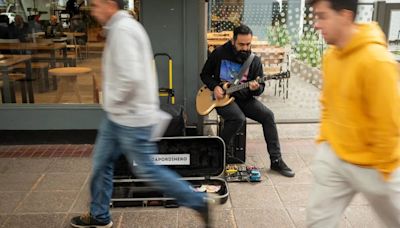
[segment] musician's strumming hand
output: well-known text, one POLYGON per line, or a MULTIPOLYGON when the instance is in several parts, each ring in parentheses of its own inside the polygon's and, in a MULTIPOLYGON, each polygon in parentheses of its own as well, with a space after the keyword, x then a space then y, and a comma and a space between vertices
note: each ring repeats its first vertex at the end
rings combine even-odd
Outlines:
POLYGON ((255 81, 250 81, 249 84, 249 89, 252 91, 257 90, 260 86, 258 82, 254 80, 255 81))
POLYGON ((216 99, 221 99, 223 98, 225 93, 224 91, 220 86, 216 86, 214 89, 214 95, 216 99))

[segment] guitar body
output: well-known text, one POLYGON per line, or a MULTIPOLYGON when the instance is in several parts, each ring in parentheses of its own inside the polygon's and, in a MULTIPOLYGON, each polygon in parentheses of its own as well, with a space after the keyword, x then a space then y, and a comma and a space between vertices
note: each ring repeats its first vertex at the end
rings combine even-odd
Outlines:
MULTIPOLYGON (((216 100, 212 91, 205 86, 201 87, 198 92, 196 98, 196 106, 197 112, 201 115, 206 115, 210 113, 215 107, 222 107, 228 105, 235 99, 229 95, 235 92, 249 87, 250 82, 247 82, 236 85, 232 85, 226 82, 222 87, 226 95, 221 99, 216 100)), ((263 76, 262 78, 257 77, 254 81, 261 83, 267 80, 288 78, 291 74, 283 73, 278 74, 270 75, 263 76)))
POLYGON ((222 107, 227 105, 231 103, 234 99, 235 98, 228 96, 230 95, 225 95, 224 98, 218 100, 214 98, 213 91, 212 91, 205 86, 204 86, 199 89, 199 90, 196 97, 196 108, 197 112, 201 115, 206 115, 210 113, 215 107, 222 107))

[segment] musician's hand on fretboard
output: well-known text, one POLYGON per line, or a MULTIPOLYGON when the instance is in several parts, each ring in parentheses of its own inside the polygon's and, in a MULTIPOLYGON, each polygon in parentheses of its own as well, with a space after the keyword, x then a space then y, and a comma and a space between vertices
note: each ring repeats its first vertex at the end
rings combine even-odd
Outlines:
POLYGON ((255 91, 256 90, 260 87, 259 83, 255 80, 254 81, 250 81, 249 84, 249 88, 251 91, 255 91))

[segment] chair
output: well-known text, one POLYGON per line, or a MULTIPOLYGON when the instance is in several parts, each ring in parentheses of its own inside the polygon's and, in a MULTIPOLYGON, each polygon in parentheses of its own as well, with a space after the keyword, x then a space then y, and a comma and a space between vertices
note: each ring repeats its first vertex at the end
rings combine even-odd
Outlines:
POLYGON ((233 37, 233 32, 231 31, 221 31, 223 32, 215 33, 212 32, 207 34, 208 52, 210 53, 216 48, 219 46, 223 45, 225 43, 233 37))
POLYGON ((78 58, 78 55, 80 59, 81 57, 80 45, 77 44, 76 38, 74 34, 74 33, 67 32, 63 33, 67 36, 67 40, 71 43, 67 44, 67 49, 72 49, 74 52, 76 57, 78 58))
POLYGON ((68 88, 71 83, 72 87, 72 88, 76 96, 79 103, 82 103, 82 101, 80 93, 79 86, 77 82, 77 76, 88 74, 92 73, 92 69, 87 67, 63 67, 59 68, 54 68, 49 70, 49 75, 55 76, 58 77, 59 81, 59 85, 57 87, 57 92, 54 100, 55 104, 60 102, 65 90, 68 88))
POLYGON ((275 95, 283 95, 283 100, 288 99, 288 93, 290 73, 290 61, 289 57, 290 52, 290 48, 273 47, 263 43, 261 43, 252 49, 257 55, 261 57, 264 70, 264 74, 268 75, 273 74, 284 73, 287 75, 283 78, 278 80, 275 86, 275 95))
POLYGON ((86 50, 86 58, 88 58, 89 51, 93 52, 94 53, 102 53, 103 50, 105 45, 104 40, 102 40, 100 35, 102 32, 102 28, 92 28, 87 31, 87 41, 85 46, 86 50))
POLYGON ((86 56, 85 57, 87 60, 88 56, 88 46, 87 33, 85 32, 74 32, 73 34, 75 38, 75 42, 78 48, 79 52, 79 57, 80 59, 84 59, 83 54, 81 50, 82 49, 86 50, 85 51, 86 56))

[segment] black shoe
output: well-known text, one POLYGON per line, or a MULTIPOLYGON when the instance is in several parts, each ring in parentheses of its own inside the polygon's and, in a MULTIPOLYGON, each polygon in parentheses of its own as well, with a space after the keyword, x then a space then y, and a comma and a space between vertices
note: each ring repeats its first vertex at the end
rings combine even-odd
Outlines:
POLYGON ((199 211, 201 217, 204 222, 206 228, 211 228, 213 227, 212 222, 211 216, 212 210, 212 205, 210 205, 214 203, 215 202, 211 199, 209 199, 206 195, 206 198, 204 200, 205 203, 204 208, 199 211))
POLYGON ((90 214, 83 214, 85 215, 75 217, 71 219, 71 223, 69 224, 73 227, 80 228, 110 228, 113 226, 113 222, 111 221, 107 223, 101 222, 92 217, 90 214))
POLYGON ((294 177, 295 175, 294 171, 291 170, 285 163, 282 159, 283 158, 278 158, 280 159, 272 160, 271 163, 271 170, 274 170, 278 172, 282 175, 288 177, 294 177))

